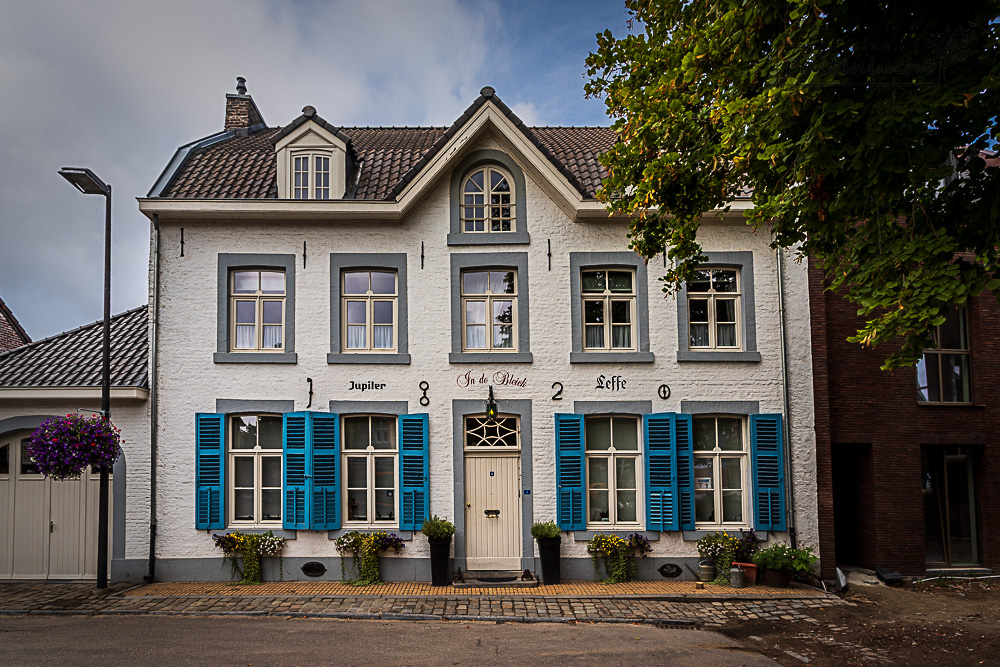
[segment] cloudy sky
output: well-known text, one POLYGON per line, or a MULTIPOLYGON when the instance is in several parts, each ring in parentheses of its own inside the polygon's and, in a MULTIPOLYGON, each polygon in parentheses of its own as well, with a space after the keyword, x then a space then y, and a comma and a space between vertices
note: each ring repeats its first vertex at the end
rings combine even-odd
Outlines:
POLYGON ((113 266, 112 311, 117 314, 147 301, 148 220, 137 211, 136 197, 145 195, 178 146, 223 129, 225 93, 235 92, 235 76, 242 76, 269 125, 283 125, 298 116, 303 105, 313 105, 328 121, 343 125, 450 125, 487 84, 529 125, 607 125, 603 102, 583 98, 584 60, 595 45, 594 34, 608 28, 620 35, 626 31, 626 15, 620 0, 136 0, 0 0, 0 241, 0 295, 34 340, 102 318, 103 197, 80 195, 56 173, 63 166, 87 166, 113 186, 113 266))

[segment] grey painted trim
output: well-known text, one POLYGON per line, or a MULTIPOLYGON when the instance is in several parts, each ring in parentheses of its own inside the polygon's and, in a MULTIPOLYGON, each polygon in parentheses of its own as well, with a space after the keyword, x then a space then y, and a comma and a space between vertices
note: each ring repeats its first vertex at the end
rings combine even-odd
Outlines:
POLYGON ((713 413, 746 415, 759 414, 759 401, 693 401, 681 400, 681 413, 686 414, 709 414, 713 413))
POLYGON ((584 542, 588 541, 598 534, 609 535, 617 535, 623 538, 634 533, 638 533, 644 535, 649 541, 659 541, 661 536, 661 531, 648 531, 639 529, 635 530, 619 530, 583 530, 573 531, 574 535, 574 541, 579 542, 584 542))
POLYGON ((699 266, 707 268, 719 268, 734 267, 740 270, 741 291, 740 295, 741 305, 743 351, 702 351, 689 349, 688 295, 686 284, 682 285, 677 297, 678 344, 677 361, 740 362, 759 362, 761 358, 756 345, 753 251, 735 251, 733 252, 705 252, 709 260, 699 266))
POLYGON ((408 343, 407 257, 406 253, 330 253, 330 352, 327 356, 327 364, 409 364, 408 343), (341 328, 341 276, 343 271, 349 269, 361 269, 365 270, 384 269, 395 271, 397 275, 397 352, 384 354, 376 353, 342 353, 341 328))
POLYGON ((447 237, 447 245, 495 245, 528 244, 530 240, 526 220, 526 198, 524 174, 519 165, 506 153, 493 149, 484 149, 471 152, 452 171, 450 186, 450 232, 447 237), (460 207, 464 177, 472 170, 488 164, 495 164, 507 170, 514 180, 515 232, 495 232, 464 234, 461 229, 460 207))
POLYGON ((408 401, 366 401, 344 400, 331 400, 329 403, 329 412, 336 414, 344 414, 359 413, 380 414, 403 415, 408 414, 408 401))
POLYGON ((112 469, 112 517, 113 521, 112 532, 112 559, 124 559, 126 544, 126 511, 127 473, 125 456, 124 451, 114 463, 112 469))
POLYGON ((529 310, 530 300, 528 274, 528 256, 526 252, 510 253, 485 252, 487 253, 451 253, 451 325, 452 351, 449 356, 449 363, 478 363, 531 362, 530 345, 530 325, 529 310), (477 268, 488 269, 514 269, 517 275, 518 351, 514 353, 496 352, 462 352, 461 273, 465 270, 477 268))
MULTIPOLYGON (((721 532, 733 537, 740 538, 741 536, 739 529, 735 530, 707 530, 681 531, 683 541, 688 542, 693 541, 697 541, 706 536, 717 532, 721 532)), ((768 541, 769 537, 768 531, 755 531, 759 541, 768 541)))
POLYGON ((230 414, 241 413, 274 413, 281 414, 294 411, 294 400, 252 400, 230 399, 216 399, 216 405, 215 409, 216 413, 230 414))
POLYGON ((163 193, 172 183, 181 169, 186 163, 192 151, 208 147, 235 137, 235 130, 225 130, 182 146, 177 149, 171 160, 161 173, 146 197, 151 198, 160 197, 163 193))
POLYGON ((217 332, 217 351, 213 358, 214 363, 296 363, 295 346, 295 270, 296 256, 292 254, 252 254, 218 253, 218 309, 217 332), (230 270, 242 268, 253 269, 283 269, 286 277, 284 352, 278 353, 235 353, 229 351, 229 322, 230 322, 228 285, 230 270))
MULTIPOLYGON (((691 570, 697 572, 700 558, 695 556, 651 556, 644 558, 634 559, 637 571, 637 580, 652 581, 664 581, 665 579, 657 570, 665 564, 675 564, 681 568, 681 574, 677 577, 667 581, 694 581, 695 577, 691 570)), ((568 558, 564 557, 560 561, 561 578, 565 581, 572 580, 592 580, 596 578, 594 565, 592 559, 587 557, 568 558)), ((601 568, 603 574, 603 562, 601 568)))
MULTIPOLYGON (((520 460, 521 468, 522 553, 521 569, 534 568, 535 542, 529 531, 533 521, 533 495, 522 493, 526 489, 533 489, 532 454, 532 402, 528 399, 503 399, 498 401, 501 415, 516 415, 520 417, 521 444, 520 460)), ((453 475, 455 516, 453 521, 456 527, 454 538, 454 567, 466 568, 466 549, 464 469, 464 416, 484 413, 484 401, 472 399, 452 399, 453 427, 453 475)))
POLYGON ((39 427, 42 423, 58 415, 29 415, 25 416, 10 417, 0 420, 0 435, 22 430, 29 430, 33 431, 39 427))
POLYGON ((246 353, 216 352, 213 355, 213 363, 228 363, 237 364, 242 363, 265 364, 293 364, 297 363, 297 353, 246 353))
POLYGON ((141 583, 148 569, 148 561, 144 559, 128 559, 115 557, 111 559, 110 578, 112 583, 125 582, 136 582, 141 583))
MULTIPOLYGON (((344 528, 340 529, 327 531, 328 540, 335 540, 342 536, 351 532, 358 532, 362 534, 372 534, 378 532, 383 529, 363 529, 344 528)), ((393 532, 403 541, 412 541, 415 531, 401 531, 397 530, 393 532)))
MULTIPOLYGON (((243 533, 256 534, 265 534, 269 531, 276 536, 281 537, 287 540, 296 540, 298 531, 293 529, 288 530, 279 528, 263 528, 243 527, 236 525, 221 529, 218 534, 225 534, 236 531, 243 533)), ((215 533, 214 530, 209 532, 215 533)))
MULTIPOLYGON (((290 581, 341 581, 341 557, 331 545, 331 553, 323 556, 302 557, 262 558, 262 572, 264 581, 268 582, 281 580, 290 581), (307 577, 301 571, 302 564, 315 561, 323 563, 328 570, 320 577, 307 577)), ((213 558, 157 558, 157 581, 231 581, 231 568, 221 555, 213 558)), ((384 581, 430 581, 430 557, 422 558, 397 557, 390 555, 380 558, 380 571, 384 581)), ((356 576, 351 567, 351 559, 347 558, 348 576, 356 576)))
POLYGON ((652 401, 574 401, 573 408, 573 413, 578 414, 590 415, 599 414, 630 414, 641 415, 653 413, 652 401))
POLYGON ((632 252, 570 252, 570 274, 572 338, 570 363, 622 363, 629 362, 648 363, 654 361, 654 354, 650 351, 649 336, 649 317, 647 269, 645 263, 632 252), (637 348, 635 352, 585 352, 583 348, 582 297, 581 270, 600 267, 632 269, 635 273, 637 335, 637 348))
POLYGON ((589 363, 601 363, 605 364, 628 363, 652 363, 655 355, 651 352, 623 352, 619 353, 609 352, 570 352, 570 364, 589 363))

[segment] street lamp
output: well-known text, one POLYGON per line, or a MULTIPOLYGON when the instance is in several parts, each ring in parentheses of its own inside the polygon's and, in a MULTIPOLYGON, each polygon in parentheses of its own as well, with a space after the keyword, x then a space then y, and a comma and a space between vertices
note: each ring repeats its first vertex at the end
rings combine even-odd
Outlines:
MULTIPOLYGON (((89 169, 64 167, 58 173, 83 193, 102 195, 106 198, 104 285, 103 350, 102 371, 102 403, 101 412, 103 420, 110 421, 110 351, 111 265, 111 186, 105 183, 89 169)), ((107 588, 108 572, 109 512, 109 470, 107 466, 101 466, 100 474, 97 574, 97 589, 107 588)))

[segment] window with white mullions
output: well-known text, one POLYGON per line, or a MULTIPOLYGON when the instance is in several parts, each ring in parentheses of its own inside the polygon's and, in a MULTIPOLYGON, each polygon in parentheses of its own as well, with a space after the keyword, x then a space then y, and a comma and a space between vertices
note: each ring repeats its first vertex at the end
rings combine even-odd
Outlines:
POLYGON ((585 418, 586 483, 587 487, 587 523, 593 525, 617 525, 638 526, 639 470, 640 456, 638 426, 638 420, 634 417, 604 417, 597 416, 585 418))
POLYGON ((310 173, 309 166, 309 156, 304 155, 294 157, 293 162, 293 195, 294 199, 309 199, 309 177, 310 173))
POLYGON ((229 432, 228 465, 230 525, 280 525, 282 518, 282 416, 245 415, 229 417, 229 432))
POLYGON ((396 474, 398 449, 396 416, 342 416, 345 497, 344 519, 346 524, 354 526, 394 525, 398 523, 397 512, 396 474))
POLYGON ((491 166, 478 169, 470 174, 464 181, 461 210, 462 232, 469 233, 514 232, 515 206, 510 176, 500 169, 491 166))
POLYGON ((330 158, 325 156, 313 156, 314 164, 314 184, 313 199, 326 200, 330 199, 330 158))
POLYGON ((307 199, 326 200, 330 199, 330 154, 321 154, 305 153, 294 155, 292 162, 292 198, 303 200, 307 199))
POLYGON ((626 270, 589 270, 582 272, 581 278, 584 325, 584 350, 634 350, 636 337, 634 328, 635 314, 635 301, 634 272, 626 270))
POLYGON ((462 286, 463 350, 488 350, 515 351, 517 336, 516 307, 517 301, 515 272, 506 270, 463 271, 461 280, 462 286))
POLYGON ((231 338, 233 351, 282 351, 284 347, 285 274, 281 271, 251 270, 231 271, 230 292, 232 323, 231 338))
POLYGON ((501 449, 509 449, 514 450, 519 448, 519 423, 517 417, 498 417, 493 420, 483 417, 465 417, 465 447, 470 450, 501 449))
POLYGON ((695 271, 695 277, 687 283, 690 349, 740 349, 739 314, 740 303, 739 272, 735 269, 703 269, 695 271))
POLYGON ((747 451, 746 424, 742 417, 697 417, 693 418, 695 522, 700 526, 746 525, 746 505, 747 451))
POLYGON ((396 332, 397 310, 397 276, 395 272, 383 271, 358 271, 352 270, 343 272, 342 303, 344 352, 393 352, 397 349, 396 332))
POLYGON ((943 323, 935 327, 932 333, 932 345, 924 350, 923 356, 917 365, 918 401, 926 403, 971 403, 971 382, 970 359, 966 313, 965 307, 949 308, 943 323))

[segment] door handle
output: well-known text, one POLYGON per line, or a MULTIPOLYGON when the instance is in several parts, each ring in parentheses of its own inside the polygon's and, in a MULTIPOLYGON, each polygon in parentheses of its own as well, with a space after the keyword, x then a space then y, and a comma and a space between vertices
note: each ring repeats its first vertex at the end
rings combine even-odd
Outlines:
POLYGON ((500 509, 484 509, 484 515, 488 518, 498 518, 500 514, 500 509))
POLYGON ((50 520, 49 530, 50 534, 52 534, 54 530, 54 522, 50 520))

